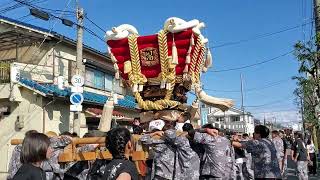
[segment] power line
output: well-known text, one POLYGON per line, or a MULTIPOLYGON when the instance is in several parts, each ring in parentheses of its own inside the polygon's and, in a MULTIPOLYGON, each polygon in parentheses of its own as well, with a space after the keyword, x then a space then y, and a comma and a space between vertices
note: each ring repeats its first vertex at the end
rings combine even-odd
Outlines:
POLYGON ((28 14, 18 18, 15 20, 21 20, 26 18, 32 15, 29 14, 28 12, 28 14))
MULTIPOLYGON (((83 27, 85 31, 86 30, 89 33, 97 38, 103 42, 105 42, 105 39, 102 37, 98 35, 93 31, 86 27, 83 27)), ((38 9, 44 9, 41 7, 37 6, 24 2, 20 0, 13 0, 29 7, 30 7, 38 9)), ((49 15, 55 18, 62 20, 61 15, 60 17, 53 14, 49 12, 47 12, 49 15)), ((56 11, 60 11, 62 15, 63 14, 66 12, 70 12, 72 11, 58 10, 56 11)), ((71 21, 73 24, 78 25, 76 22, 71 21)), ((93 20, 92 23, 94 23, 93 20)), ((47 7, 46 9, 48 9, 47 7)))
POLYGON ((274 32, 261 34, 247 39, 245 39, 234 41, 229 42, 214 46, 208 47, 211 49, 219 48, 227 46, 235 45, 251 41, 267 37, 282 33, 288 31, 299 28, 299 27, 304 26, 306 25, 314 22, 313 18, 311 21, 298 25, 291 27, 290 27, 277 31, 274 32))
POLYGON ((106 32, 102 27, 98 25, 94 22, 86 15, 85 14, 85 18, 95 26, 100 30, 105 33, 106 32))
POLYGON ((91 30, 86 27, 83 27, 84 29, 85 30, 89 33, 97 38, 103 42, 105 42, 105 39, 101 37, 91 30))
MULTIPOLYGON (((44 37, 44 38, 38 47, 39 50, 40 48, 46 40, 48 38, 48 34, 50 34, 53 29, 57 23, 57 20, 52 26, 49 31, 44 37)), ((71 1, 72 0, 69 0, 65 6, 64 10, 65 9, 69 6, 69 5, 71 1)), ((33 53, 30 59, 34 59, 33 58, 35 55, 37 51, 33 51, 33 53)), ((37 65, 32 69, 31 68, 30 73, 37 67, 39 66, 37 65)), ((29 65, 27 63, 23 69, 24 72, 25 68, 29 65)), ((23 4, 28 6, 28 4, 27 3, 23 3, 23 4)), ((61 13, 60 18, 63 16, 63 13, 61 13)), ((19 0, 14 0, 19 2, 21 1, 19 0)))
POLYGON ((287 96, 287 97, 280 100, 278 100, 274 101, 259 105, 254 105, 244 106, 248 108, 248 107, 251 108, 262 107, 271 105, 276 104, 277 104, 284 101, 288 101, 288 98, 293 96, 291 95, 289 96, 287 96))
POLYGON ((266 110, 260 111, 253 111, 254 114, 264 114, 267 113, 265 114, 272 113, 284 112, 293 111, 300 111, 297 109, 293 108, 289 108, 287 109, 283 109, 272 111, 264 111, 266 110))
MULTIPOLYGON (((259 91, 265 89, 276 86, 281 85, 285 82, 289 82, 291 80, 291 76, 290 78, 285 79, 273 82, 271 82, 261 87, 258 87, 245 89, 245 92, 259 91)), ((239 93, 242 91, 236 90, 217 90, 205 88, 204 90, 206 90, 216 92, 224 92, 229 93, 227 92, 234 93, 239 93)))
POLYGON ((269 62, 274 61, 280 58, 293 53, 295 51, 293 50, 290 51, 285 53, 277 56, 270 59, 268 59, 263 61, 248 65, 232 68, 219 70, 210 70, 207 72, 217 72, 215 73, 220 72, 233 71, 237 70, 244 69, 251 67, 258 66, 262 64, 268 63, 269 62))
POLYGON ((24 5, 22 5, 18 3, 17 3, 13 5, 2 9, 0 10, 0 14, 4 14, 5 13, 19 8, 23 6, 24 5))
POLYGON ((15 4, 11 6, 5 7, 4 8, 0 10, 0 14, 3 14, 16 9, 23 7, 23 5, 28 3, 29 5, 36 6, 35 4, 30 4, 31 2, 34 3, 42 3, 48 0, 33 1, 27 0, 22 2, 24 3, 22 3, 18 1, 14 0, 6 4, 7 5, 11 4, 15 2, 18 2, 16 3, 15 4))
POLYGON ((6 2, 2 4, 0 4, 0 7, 5 7, 6 6, 14 3, 14 1, 9 1, 11 2, 6 2))
MULTIPOLYGON (((31 3, 27 1, 26 3, 26 1, 18 0, 13 0, 15 1, 19 4, 24 5, 29 7, 43 10, 50 11, 50 14, 53 16, 52 12, 53 13, 58 13, 62 14, 61 13, 65 15, 67 14, 71 15, 70 14, 74 15, 76 13, 72 11, 61 10, 55 9, 46 8, 38 6, 39 5, 31 4, 31 3)), ((40 1, 43 2, 48 0, 43 0, 45 1, 40 1)))

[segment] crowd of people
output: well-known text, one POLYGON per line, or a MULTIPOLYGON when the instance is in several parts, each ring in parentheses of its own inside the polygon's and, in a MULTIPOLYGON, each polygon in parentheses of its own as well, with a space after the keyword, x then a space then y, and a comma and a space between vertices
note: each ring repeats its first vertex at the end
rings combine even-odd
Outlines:
MULTIPOLYGON (((166 121, 156 117, 153 121, 141 124, 138 119, 134 119, 132 133, 125 127, 116 127, 107 132, 99 135, 106 137, 106 147, 114 159, 110 160, 99 159, 92 161, 82 161, 59 164, 58 159, 59 155, 63 150, 77 135, 66 132, 58 135, 53 132, 43 134, 33 130, 26 133, 22 144, 15 147, 10 162, 8 180, 56 180, 61 179, 100 180, 136 180, 140 179, 153 180, 233 180, 260 179, 287 179, 287 161, 290 157, 297 165, 297 176, 302 180, 308 179, 308 174, 316 175, 316 151, 311 139, 304 139, 302 133, 296 132, 293 137, 281 130, 273 130, 271 134, 267 126, 259 125, 255 127, 253 136, 216 128, 211 124, 206 124, 196 130, 190 122, 190 114, 186 112, 180 115, 176 121, 166 121), (139 134, 139 143, 148 149, 148 160, 132 161, 126 154, 136 145, 132 143, 132 134, 139 134)), ((91 144, 76 148, 77 152, 94 151, 100 144, 91 144)), ((86 134, 85 137, 98 136, 91 134, 86 134)))

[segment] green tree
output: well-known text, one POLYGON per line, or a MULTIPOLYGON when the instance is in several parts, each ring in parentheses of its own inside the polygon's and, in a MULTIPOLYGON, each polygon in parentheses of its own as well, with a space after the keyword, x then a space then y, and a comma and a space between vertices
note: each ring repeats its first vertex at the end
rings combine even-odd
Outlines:
POLYGON ((316 47, 320 47, 320 34, 316 34, 318 35, 312 40, 306 43, 299 42, 295 44, 294 48, 295 48, 294 54, 299 63, 299 67, 298 72, 299 72, 299 76, 292 77, 297 81, 297 87, 294 92, 296 99, 296 103, 301 110, 302 108, 302 112, 304 119, 303 118, 304 128, 306 124, 308 128, 312 133, 315 143, 318 135, 319 127, 318 115, 316 108, 319 103, 320 87, 319 81, 320 53, 319 49, 316 47))

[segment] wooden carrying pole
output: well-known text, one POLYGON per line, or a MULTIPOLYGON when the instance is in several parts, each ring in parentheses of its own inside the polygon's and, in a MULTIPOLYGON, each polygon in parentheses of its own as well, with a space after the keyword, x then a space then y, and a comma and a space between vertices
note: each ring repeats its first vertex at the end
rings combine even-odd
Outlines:
MULTIPOLYGON (((112 159, 112 157, 111 153, 107 150, 97 150, 93 152, 77 152, 77 147, 80 146, 91 144, 97 144, 101 147, 105 146, 105 137, 90 137, 86 138, 74 138, 72 139, 72 143, 65 147, 63 152, 59 156, 59 162, 63 162, 82 161, 88 160, 105 159, 112 159)), ((132 157, 132 161, 146 160, 148 156, 148 152, 144 151, 136 151, 137 148, 142 150, 142 148, 135 147, 134 150, 126 150, 126 157, 132 157)), ((11 145, 17 145, 22 144, 23 139, 12 139, 11 141, 11 145)), ((133 135, 133 144, 138 144, 137 141, 139 141, 140 137, 139 135, 133 135)))

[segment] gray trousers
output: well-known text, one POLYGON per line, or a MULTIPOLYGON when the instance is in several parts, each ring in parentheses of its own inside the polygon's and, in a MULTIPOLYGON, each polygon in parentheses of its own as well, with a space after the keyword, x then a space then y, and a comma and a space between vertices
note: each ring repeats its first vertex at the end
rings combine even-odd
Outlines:
POLYGON ((236 180, 244 180, 243 171, 243 163, 236 163, 235 167, 236 175, 236 180))
POLYGON ((297 173, 299 180, 308 180, 308 162, 306 161, 297 161, 297 173))
POLYGON ((287 179, 287 172, 288 174, 287 165, 287 157, 285 157, 283 167, 283 171, 280 173, 282 173, 282 177, 283 179, 287 179))
POLYGON ((244 162, 242 166, 242 173, 245 180, 253 180, 254 178, 254 171, 253 171, 251 163, 248 161, 246 162, 244 162))

